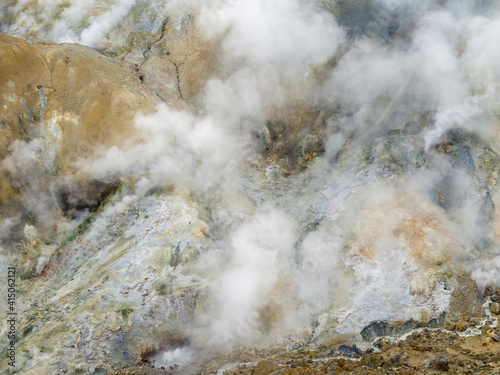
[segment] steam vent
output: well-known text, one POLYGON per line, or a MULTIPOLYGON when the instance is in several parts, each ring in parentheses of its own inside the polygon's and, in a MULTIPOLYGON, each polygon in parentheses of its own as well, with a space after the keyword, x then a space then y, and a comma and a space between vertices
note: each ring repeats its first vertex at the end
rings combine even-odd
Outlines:
POLYGON ((500 0, 0 0, 0 373, 35 375, 91 374, 104 375, 168 375, 461 374, 500 374, 500 0))

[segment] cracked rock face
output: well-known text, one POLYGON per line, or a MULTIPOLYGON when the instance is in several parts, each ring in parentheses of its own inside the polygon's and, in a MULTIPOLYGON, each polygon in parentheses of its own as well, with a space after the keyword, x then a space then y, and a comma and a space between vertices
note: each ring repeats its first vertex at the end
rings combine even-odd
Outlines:
MULTIPOLYGON (((162 100, 168 103, 179 97, 189 103, 195 102, 195 98, 200 92, 209 75, 214 72, 216 65, 216 43, 205 38, 198 29, 192 16, 186 11, 169 16, 168 21, 163 27, 160 37, 143 53, 144 59, 140 65, 139 72, 143 74, 145 84, 155 91, 162 100)), ((124 58, 128 60, 135 52, 132 52, 124 58)))

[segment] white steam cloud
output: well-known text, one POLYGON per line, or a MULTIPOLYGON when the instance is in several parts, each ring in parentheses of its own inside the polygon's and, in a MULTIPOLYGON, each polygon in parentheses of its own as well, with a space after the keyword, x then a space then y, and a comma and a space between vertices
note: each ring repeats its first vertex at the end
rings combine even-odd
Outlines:
POLYGON ((78 164, 81 169, 97 178, 104 178, 111 175, 131 176, 143 173, 149 173, 154 182, 165 181, 179 183, 196 187, 202 190, 210 187, 224 174, 225 170, 231 168, 231 157, 238 154, 241 142, 236 133, 232 134, 227 130, 217 126, 212 118, 197 118, 186 112, 181 112, 162 105, 157 112, 151 115, 137 115, 136 120, 136 126, 140 133, 142 141, 130 140, 130 144, 121 148, 115 147, 102 151, 102 156, 96 160, 81 160, 78 164))
POLYGON ((296 225, 288 216, 273 209, 267 209, 236 230, 231 239, 231 254, 230 265, 213 285, 214 292, 217 303, 215 315, 217 319, 210 323, 211 331, 208 336, 215 344, 234 344, 240 342, 246 342, 269 333, 270 327, 266 326, 262 316, 266 313, 265 308, 278 309, 283 307, 276 304, 276 300, 271 300, 273 289, 278 293, 287 293, 280 289, 278 283, 289 261, 296 238, 296 225))
POLYGON ((307 64, 320 62, 330 57, 336 50, 343 37, 343 31, 337 27, 335 20, 331 15, 321 12, 306 2, 297 0, 279 0, 271 2, 261 0, 253 1, 238 0, 225 2, 224 7, 217 10, 215 14, 202 14, 201 22, 207 32, 214 30, 229 31, 223 42, 225 56, 232 64, 244 59, 247 64, 281 64, 284 68, 297 66, 307 68, 307 64))
POLYGON ((482 291, 485 287, 491 285, 495 287, 500 287, 500 256, 498 255, 493 257, 489 256, 479 262, 479 267, 478 267, 472 271, 471 276, 478 284, 478 285, 482 291))
POLYGON ((33 29, 38 30, 38 36, 57 43, 78 43, 93 47, 109 43, 108 36, 109 32, 118 25, 123 18, 127 15, 135 4, 137 0, 117 0, 113 1, 93 0, 73 0, 69 1, 53 0, 38 2, 35 6, 33 1, 22 0, 10 7, 4 5, 0 14, 14 18, 14 22, 8 26, 4 25, 0 31, 22 35, 33 29), (49 25, 48 30, 43 29, 44 24, 49 25))

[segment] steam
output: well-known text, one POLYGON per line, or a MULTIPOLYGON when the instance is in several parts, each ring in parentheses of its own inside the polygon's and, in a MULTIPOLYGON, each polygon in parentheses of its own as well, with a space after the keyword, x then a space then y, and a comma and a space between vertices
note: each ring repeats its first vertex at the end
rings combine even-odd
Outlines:
POLYGON ((277 108, 282 107, 292 93, 298 75, 298 81, 305 84, 310 80, 307 76, 310 64, 323 62, 334 53, 343 39, 343 31, 337 26, 333 17, 304 2, 294 1, 262 2, 237 1, 233 2, 220 2, 217 7, 202 7, 200 23, 207 34, 213 37, 224 34, 221 72, 207 82, 202 97, 202 116, 197 116, 160 105, 156 114, 136 116, 135 123, 143 139, 137 145, 134 140, 121 149, 115 147, 101 152, 101 157, 94 161, 85 160, 78 163, 80 168, 98 178, 111 175, 135 175, 144 172, 152 174, 155 179, 184 184, 200 189, 211 187, 216 181, 220 181, 226 171, 255 152, 256 148, 252 141, 252 134, 261 130, 265 122, 277 108))
POLYGON ((492 286, 496 287, 500 286, 500 256, 497 255, 493 257, 489 256, 484 259, 480 261, 477 268, 472 271, 471 276, 478 284, 479 288, 482 290, 484 290, 486 286, 492 285, 492 286))
MULTIPOLYGON (((14 141, 9 148, 9 156, 2 161, 0 167, 11 175, 13 186, 22 189, 24 207, 25 211, 25 215, 36 218, 39 226, 45 229, 53 222, 52 209, 55 203, 50 193, 50 177, 44 159, 44 144, 42 139, 35 139, 29 142, 21 141, 14 141)), ((8 223, 12 222, 12 219, 5 221, 8 223)))
MULTIPOLYGON (((277 309, 285 307, 276 305, 276 301, 270 299, 273 290, 280 288, 279 281, 287 267, 295 240, 296 225, 291 218, 274 209, 269 209, 258 214, 249 222, 243 225, 234 232, 231 239, 231 253, 230 266, 222 274, 220 278, 213 286, 218 311, 214 313, 216 320, 210 323, 211 331, 209 336, 213 342, 220 345, 235 344, 241 342, 247 342, 266 335, 271 328, 264 320, 270 318, 264 315, 271 313, 263 309, 277 309)), ((278 289, 277 293, 287 292, 278 289)))
POLYGON ((81 160, 77 164, 82 170, 97 178, 103 178, 111 176, 131 176, 148 173, 153 183, 164 181, 197 187, 201 190, 211 187, 231 164, 226 162, 238 153, 238 134, 216 126, 213 118, 197 118, 190 114, 172 109, 162 104, 156 113, 149 115, 137 115, 135 123, 142 137, 142 141, 138 143, 133 140, 122 148, 114 147, 101 152, 101 157, 96 160, 81 160))
POLYGON ((343 37, 343 31, 337 26, 333 17, 327 13, 319 12, 317 8, 303 1, 295 0, 288 1, 282 0, 271 2, 261 0, 253 1, 235 0, 237 1, 221 1, 222 8, 206 13, 202 13, 200 22, 206 32, 210 35, 211 30, 215 30, 219 33, 229 30, 229 34, 223 39, 224 57, 229 63, 234 63, 243 59, 247 65, 280 64, 285 69, 298 67, 307 68, 308 64, 320 62, 330 57, 336 50, 343 37))
POLYGON ((479 98, 472 98, 466 100, 462 103, 450 108, 443 110, 436 114, 436 120, 435 127, 424 134, 425 147, 427 151, 435 144, 437 140, 441 139, 448 131, 455 128, 459 128, 474 131, 484 114, 483 110, 479 106, 479 98))
MULTIPOLYGON (((490 220, 495 210, 484 174, 474 174, 478 156, 471 153, 474 143, 453 141, 454 134, 473 136, 485 143, 497 135, 500 17, 497 6, 475 6, 473 1, 458 2, 373 0, 360 18, 380 18, 379 27, 357 33, 344 29, 335 17, 336 1, 323 9, 308 0, 219 0, 215 1, 172 1, 165 5, 170 13, 189 6, 206 37, 222 40, 218 67, 204 87, 196 113, 159 105, 155 114, 135 114, 135 125, 139 137, 120 146, 96 150, 97 157, 75 161, 78 169, 97 179, 144 176, 137 193, 102 211, 98 224, 103 225, 156 184, 167 181, 208 196, 230 182, 242 190, 240 162, 260 155, 255 133, 263 132, 267 120, 291 103, 297 92, 307 107, 340 108, 327 121, 326 156, 302 175, 288 181, 312 187, 287 191, 291 198, 274 203, 264 192, 257 196, 256 213, 222 239, 226 244, 228 262, 211 286, 214 302, 198 323, 197 335, 217 345, 263 340, 270 332, 308 330, 316 323, 319 331, 328 329, 326 322, 336 325, 338 333, 358 333, 362 327, 376 320, 417 318, 424 307, 436 317, 446 309, 451 297, 444 284, 425 280, 431 266, 445 259, 456 269, 469 272, 480 286, 500 283, 498 250, 491 246, 490 220), (415 231, 440 248, 431 254, 420 254, 400 228, 410 220, 427 223, 415 231), (376 157, 386 151, 395 160, 398 149, 422 158, 417 162, 402 160, 396 173, 376 157), (401 142, 386 143, 388 130, 403 130, 414 122, 417 129, 407 133, 401 142), (490 252, 488 260, 476 259, 471 269, 457 260, 472 256, 472 248, 490 252), (341 150, 359 164, 350 169, 341 164, 341 150), (328 202, 323 206, 301 201, 308 193, 328 202), (362 161, 362 150, 374 155, 375 163, 362 161), (402 183, 373 185, 385 177, 402 183), (313 67, 323 73, 321 81, 312 74, 313 67), (380 28, 390 23, 396 32, 380 28), (454 154, 445 147, 457 144, 454 154), (389 229, 372 230, 375 224, 389 229), (363 208, 369 205, 378 216, 363 208)), ((93 46, 115 42, 109 38, 110 32, 128 13, 137 1, 119 0, 105 6, 103 12, 93 14, 98 2, 44 2, 41 22, 26 1, 2 8, 3 16, 17 14, 12 24, 3 27, 9 32, 22 34, 23 28, 35 27, 58 15, 45 37, 56 42, 77 42, 93 46)), ((14 143, 1 167, 27 186, 26 193, 39 201, 37 216, 49 211, 51 197, 37 189, 33 171, 44 169, 36 155, 43 147, 36 141, 14 143)), ((13 221, 4 221, 3 228, 9 228, 13 221)))
POLYGON ((108 37, 109 32, 118 25, 123 18, 127 15, 135 4, 137 0, 117 0, 113 1, 93 0, 74 0, 68 1, 54 0, 39 2, 34 7, 32 1, 16 1, 13 6, 3 5, 0 15, 14 18, 14 22, 9 25, 0 25, 0 31, 22 35, 32 29, 38 29, 45 24, 50 25, 49 31, 39 30, 39 37, 58 43, 78 43, 92 47, 103 46, 109 42, 108 37))

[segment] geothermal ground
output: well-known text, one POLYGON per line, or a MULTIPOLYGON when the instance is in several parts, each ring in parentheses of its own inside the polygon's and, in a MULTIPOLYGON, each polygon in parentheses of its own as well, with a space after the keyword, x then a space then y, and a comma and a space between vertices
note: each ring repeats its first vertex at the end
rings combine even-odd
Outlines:
POLYGON ((500 156, 500 3, 492 0, 272 0, 46 0, 0 1, 0 357, 0 373, 23 374, 377 374, 500 374, 500 156))

